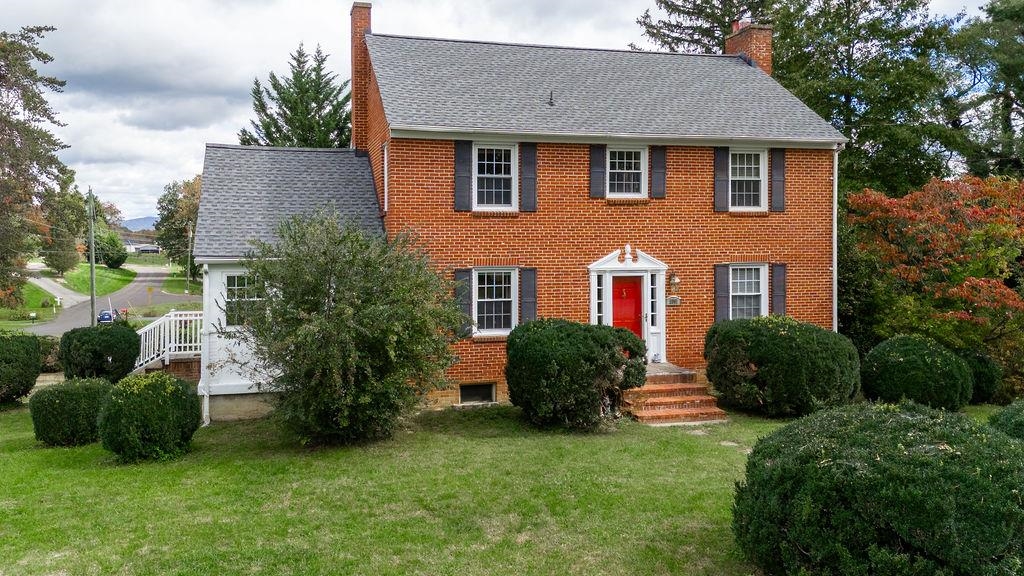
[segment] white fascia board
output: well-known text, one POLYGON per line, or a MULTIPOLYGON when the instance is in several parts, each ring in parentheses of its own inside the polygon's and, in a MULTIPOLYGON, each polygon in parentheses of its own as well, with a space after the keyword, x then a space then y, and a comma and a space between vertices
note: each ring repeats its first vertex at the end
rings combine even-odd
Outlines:
POLYGON ((197 264, 225 264, 240 263, 243 259, 239 257, 212 257, 196 256, 194 262, 197 264))

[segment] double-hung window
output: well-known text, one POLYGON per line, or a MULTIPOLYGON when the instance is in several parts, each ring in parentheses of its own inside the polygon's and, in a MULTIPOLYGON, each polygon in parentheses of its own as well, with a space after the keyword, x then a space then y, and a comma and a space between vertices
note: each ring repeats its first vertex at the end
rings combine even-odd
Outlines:
POLYGON ((607 153, 607 198, 638 198, 647 196, 647 161, 645 148, 623 148, 609 147, 607 153))
POLYGON ((230 274, 226 276, 225 297, 225 325, 230 326, 236 326, 244 324, 246 317, 254 302, 262 298, 262 289, 253 275, 230 274))
POLYGON ((766 315, 768 309, 767 296, 767 266, 762 264, 742 264, 730 266, 730 319, 736 319, 751 318, 766 315))
POLYGON ((518 319, 518 271, 513 268, 504 269, 494 268, 478 268, 473 270, 473 315, 476 325, 476 333, 480 335, 496 335, 507 334, 516 326, 518 319))
POLYGON ((765 150, 743 150, 731 149, 729 155, 730 159, 729 174, 729 202, 730 210, 737 211, 762 211, 767 210, 767 170, 766 162, 767 154, 765 150))
POLYGON ((518 210, 518 146, 514 144, 480 144, 473 145, 474 154, 473 169, 473 210, 514 211, 518 210))

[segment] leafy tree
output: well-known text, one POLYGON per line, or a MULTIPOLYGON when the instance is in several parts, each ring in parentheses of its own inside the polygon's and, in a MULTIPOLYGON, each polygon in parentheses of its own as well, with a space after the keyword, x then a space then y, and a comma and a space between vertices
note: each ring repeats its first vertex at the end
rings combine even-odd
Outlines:
POLYGON ((191 257, 191 252, 198 212, 201 189, 201 175, 196 175, 193 179, 168 184, 163 195, 158 200, 158 219, 154 226, 156 233, 156 242, 170 259, 184 268, 192 264, 189 272, 191 278, 197 278, 199 269, 191 257))
POLYGON ((18 33, 0 32, 0 304, 13 304, 19 299, 18 288, 23 280, 17 273, 22 257, 29 245, 31 223, 29 218, 34 200, 40 199, 46 190, 54 186, 63 166, 55 153, 66 146, 46 128, 62 125, 43 94, 48 91, 60 92, 65 82, 55 78, 41 75, 35 65, 48 63, 53 59, 38 47, 38 42, 52 27, 38 26, 22 28, 18 33))
POLYGON ((269 76, 269 88, 264 86, 256 77, 251 92, 256 120, 250 120, 252 131, 244 128, 239 132, 239 142, 243 145, 290 147, 347 148, 350 140, 349 81, 337 82, 337 76, 326 69, 326 55, 317 47, 311 59, 301 44, 291 56, 290 77, 281 79, 272 71, 269 76))
POLYGON ((109 230, 97 237, 97 259, 101 261, 107 267, 113 269, 118 269, 124 264, 128 256, 127 250, 119 234, 113 230, 109 230))
POLYGON ((742 15, 757 21, 763 19, 769 6, 768 0, 656 0, 657 9, 665 13, 665 17, 655 18, 649 9, 636 21, 643 30, 643 34, 653 43, 671 52, 712 53, 721 53, 724 49, 724 39, 731 31, 731 22, 742 15))
POLYGON ((236 360, 242 370, 256 377, 261 390, 276 392, 277 408, 283 422, 305 442, 334 443, 386 437, 392 433, 398 417, 421 394, 443 382, 443 370, 454 361, 450 345, 464 318, 453 301, 453 284, 436 273, 425 253, 415 248, 409 236, 401 235, 390 241, 339 221, 339 214, 324 212, 308 218, 294 217, 283 221, 276 230, 277 244, 258 243, 246 266, 261 287, 253 290, 249 308, 230 310, 245 319, 242 328, 221 331, 254 351, 254 361, 236 360))
POLYGON ((74 184, 74 173, 69 170, 61 177, 60 188, 55 191, 49 191, 44 195, 41 207, 44 219, 47 224, 42 243, 45 265, 60 275, 76 266, 82 260, 78 248, 78 240, 82 235, 87 225, 87 216, 84 197, 74 184))

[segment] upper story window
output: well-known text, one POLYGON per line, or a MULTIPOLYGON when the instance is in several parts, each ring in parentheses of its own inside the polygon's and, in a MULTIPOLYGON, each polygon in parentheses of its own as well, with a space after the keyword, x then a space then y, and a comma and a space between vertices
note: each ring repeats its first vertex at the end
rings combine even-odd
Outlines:
POLYGON ((473 183, 473 210, 509 210, 514 211, 518 209, 518 157, 516 145, 474 144, 473 183))
POLYGON ((730 193, 729 204, 730 210, 739 211, 760 211, 767 210, 767 185, 766 150, 740 150, 732 149, 730 153, 730 164, 729 168, 730 182, 730 193))
POLYGON ((480 269, 473 270, 473 316, 476 322, 476 333, 481 335, 496 334, 507 334, 517 325, 517 269, 480 269))
POLYGON ((730 266, 730 319, 752 318, 765 315, 768 309, 767 302, 767 266, 746 264, 730 266))
POLYGON ((244 324, 246 316, 253 302, 262 298, 262 289, 255 277, 250 275, 230 274, 226 276, 225 297, 225 325, 230 326, 238 326, 244 324))
POLYGON ((611 198, 620 197, 647 197, 647 171, 646 150, 642 148, 617 148, 609 147, 607 153, 607 197, 611 198))

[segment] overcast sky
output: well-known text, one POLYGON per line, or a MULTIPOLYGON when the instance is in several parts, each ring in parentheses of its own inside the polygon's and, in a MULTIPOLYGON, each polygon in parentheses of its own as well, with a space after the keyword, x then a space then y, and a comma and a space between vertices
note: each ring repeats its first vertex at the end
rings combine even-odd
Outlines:
MULTIPOLYGON (((330 57, 327 64, 341 79, 349 79, 349 0, 3 0, 0 30, 15 31, 25 25, 51 25, 57 28, 41 44, 55 59, 42 72, 68 81, 64 92, 50 96, 50 102, 67 126, 55 131, 69 147, 60 157, 77 172, 77 181, 83 191, 90 185, 101 200, 115 202, 127 218, 156 215, 156 201, 168 182, 190 178, 201 171, 205 143, 237 143, 237 133, 252 118, 250 90, 254 77, 265 79, 270 71, 285 74, 289 55, 302 41, 311 51, 318 43, 330 57)), ((636 20, 655 0, 378 0, 373 3, 373 31, 382 33, 624 49, 632 42, 644 45, 636 20)), ((951 15, 963 10, 977 16, 982 0, 932 0, 933 11, 951 15)))

